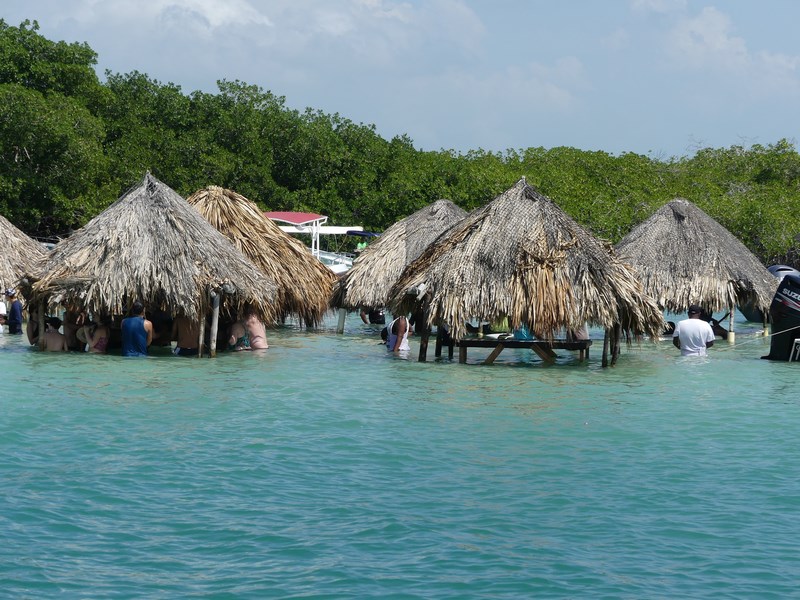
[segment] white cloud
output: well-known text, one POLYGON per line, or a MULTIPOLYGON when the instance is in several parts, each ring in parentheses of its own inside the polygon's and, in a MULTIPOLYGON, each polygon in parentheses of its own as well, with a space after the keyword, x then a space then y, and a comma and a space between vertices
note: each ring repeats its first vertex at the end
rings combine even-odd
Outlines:
POLYGON ((669 35, 669 50, 672 56, 686 66, 697 69, 708 68, 720 68, 732 70, 748 69, 752 62, 743 38, 732 35, 732 25, 729 17, 713 7, 706 7, 696 16, 681 20, 669 35))

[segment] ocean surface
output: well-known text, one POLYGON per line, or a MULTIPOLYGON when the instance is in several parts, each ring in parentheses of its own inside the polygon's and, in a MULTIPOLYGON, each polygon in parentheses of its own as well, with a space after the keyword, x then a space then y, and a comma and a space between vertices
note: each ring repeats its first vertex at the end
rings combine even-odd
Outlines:
POLYGON ((478 364, 489 352, 470 348, 470 364, 433 360, 433 343, 426 364, 387 355, 378 340, 378 326, 364 326, 351 314, 344 335, 335 335, 335 315, 314 332, 288 326, 269 332, 270 350, 259 353, 222 354, 216 359, 178 358, 163 352, 144 359, 35 352, 20 336, 0 336, 0 598, 395 598, 399 599, 656 598, 800 598, 800 365, 763 361, 770 341, 740 328, 735 346, 718 340, 707 358, 682 358, 669 341, 625 347, 615 369, 600 368, 601 340, 597 340, 587 363, 564 351, 555 365, 545 365, 530 351, 506 349, 492 366, 478 364))

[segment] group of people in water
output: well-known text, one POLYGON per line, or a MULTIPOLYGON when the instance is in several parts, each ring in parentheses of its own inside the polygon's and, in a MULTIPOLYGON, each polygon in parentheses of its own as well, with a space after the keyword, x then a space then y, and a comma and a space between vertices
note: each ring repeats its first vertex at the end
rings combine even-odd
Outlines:
MULTIPOLYGON (((707 356, 707 349, 713 346, 716 336, 727 340, 728 332, 709 313, 697 305, 691 305, 687 312, 688 318, 678 323, 668 322, 669 328, 663 333, 672 337, 673 345, 680 350, 682 356, 707 356)), ((407 337, 413 333, 413 321, 400 315, 381 330, 381 337, 389 352, 407 353, 410 349, 407 337)), ((476 326, 469 323, 465 324, 468 333, 480 335, 506 334, 517 339, 534 339, 526 327, 522 326, 512 331, 506 318, 476 326)), ((362 308, 359 315, 364 324, 385 324, 384 309, 362 308)), ((583 327, 565 332, 568 340, 589 340, 588 328, 583 327)))
MULTIPOLYGON (((63 320, 56 316, 47 316, 44 320, 44 332, 40 341, 39 318, 36 310, 29 310, 25 332, 31 345, 42 344, 44 350, 49 352, 76 351, 102 354, 119 349, 123 356, 146 356, 151 346, 170 346, 176 356, 197 356, 200 351, 200 323, 185 316, 174 317, 156 312, 152 319, 147 317, 143 303, 137 300, 132 305, 128 315, 123 318, 109 318, 95 315, 91 320, 83 310, 71 308, 65 311, 63 320)), ((217 347, 235 351, 263 350, 269 348, 265 326, 254 312, 246 311, 241 317, 227 322, 222 322, 217 339, 217 347)), ((14 290, 8 290, 5 298, 13 298, 18 303, 11 308, 0 306, 0 325, 7 324, 9 333, 22 334, 22 309, 14 290), (13 319, 19 311, 18 321, 13 319)))
MULTIPOLYGON (((197 356, 200 350, 200 323, 185 316, 166 319, 160 314, 156 324, 145 316, 144 305, 138 300, 133 303, 129 314, 116 324, 113 320, 101 317, 89 320, 84 311, 72 309, 66 311, 64 321, 55 316, 46 316, 43 346, 45 351, 57 352, 70 350, 104 354, 118 341, 123 356, 146 356, 151 345, 170 346, 175 342, 172 352, 178 356, 197 356)), ((669 322, 670 328, 663 333, 672 336, 673 343, 683 356, 705 355, 717 336, 727 338, 727 331, 697 304, 688 308, 688 318, 676 324, 669 322)), ((268 348, 265 324, 251 311, 246 311, 242 317, 223 325, 220 331, 225 332, 217 341, 217 346, 233 351, 259 350, 268 348)), ((413 320, 401 315, 395 318, 381 330, 381 337, 388 351, 402 354, 410 351, 409 336, 413 334, 413 320)), ((22 334, 23 308, 14 289, 5 290, 5 302, 0 302, 0 326, 7 325, 9 334, 22 334)), ((508 321, 504 323, 496 322, 477 327, 467 323, 467 330, 478 335, 508 331, 508 321)), ((386 324, 384 309, 364 308, 359 315, 365 324, 386 324)), ((29 342, 33 345, 39 343, 39 320, 36 311, 30 311, 26 331, 29 342)), ((588 332, 585 328, 567 333, 573 339, 588 339, 588 332)), ((528 335, 526 331, 519 331, 520 335, 528 335)))

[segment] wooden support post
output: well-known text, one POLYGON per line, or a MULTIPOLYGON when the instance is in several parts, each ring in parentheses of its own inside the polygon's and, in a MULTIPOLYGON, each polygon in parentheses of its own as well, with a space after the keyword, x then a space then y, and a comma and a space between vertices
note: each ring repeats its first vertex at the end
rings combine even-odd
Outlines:
POLYGON ((467 347, 465 346, 459 346, 459 363, 463 364, 467 362, 467 347))
POLYGON ((344 330, 347 313, 347 310, 344 308, 340 308, 339 310, 337 328, 337 334, 343 334, 344 330))
POLYGON ((500 342, 493 350, 487 358, 485 359, 484 364, 491 365, 504 348, 504 345, 500 342))
POLYGON ((39 305, 38 324, 38 346, 40 350, 44 350, 46 345, 45 328, 45 322, 46 314, 45 316, 46 303, 42 300, 39 305))
POLYGON ((604 368, 608 367, 608 361, 609 339, 609 329, 606 329, 604 333, 603 349, 602 358, 602 367, 604 368))
POLYGON ((212 291, 211 293, 212 309, 212 317, 210 333, 209 355, 212 358, 216 357, 218 330, 219 317, 220 299, 220 292, 212 291))
POLYGON ((728 335, 727 340, 729 344, 735 344, 734 318, 735 316, 735 306, 731 306, 729 314, 729 322, 728 335))
POLYGON ((435 357, 439 358, 441 357, 443 341, 443 331, 441 326, 437 326, 437 330, 435 346, 435 357))
POLYGON ((618 323, 613 326, 612 343, 612 352, 611 367, 615 366, 620 353, 621 325, 618 323))
POLYGON ((422 335, 420 342, 420 346, 419 353, 418 362, 426 362, 428 344, 431 331, 430 327, 424 324, 422 335))
POLYGON ((205 337, 205 326, 206 322, 205 315, 201 310, 198 316, 199 320, 199 329, 198 352, 198 359, 203 357, 205 337))
POLYGON ((454 345, 455 343, 451 336, 449 339, 448 350, 448 359, 452 360, 453 359, 454 351, 454 345))

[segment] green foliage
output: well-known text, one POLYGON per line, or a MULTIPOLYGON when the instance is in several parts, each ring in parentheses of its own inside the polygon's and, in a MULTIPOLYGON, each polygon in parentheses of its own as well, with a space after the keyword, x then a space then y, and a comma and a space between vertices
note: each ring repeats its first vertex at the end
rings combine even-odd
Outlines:
POLYGON ((36 22, 13 27, 0 20, 0 211, 25 230, 39 234, 62 233, 85 222, 116 199, 148 170, 185 196, 212 183, 240 192, 266 209, 315 211, 329 216, 332 223, 361 225, 379 231, 439 198, 449 198, 467 210, 482 206, 523 177, 595 234, 614 242, 668 201, 680 196, 691 200, 734 233, 766 262, 797 262, 800 226, 800 156, 793 144, 783 139, 772 145, 699 150, 695 156, 664 161, 628 152, 618 156, 563 147, 518 149, 496 154, 479 149, 464 153, 418 151, 407 135, 384 140, 374 127, 311 109, 301 112, 286 108, 284 98, 239 81, 218 81, 218 93, 183 93, 179 85, 161 83, 137 71, 126 74, 106 73, 106 82, 100 83, 95 73, 96 55, 87 44, 53 42, 39 35, 36 22))

